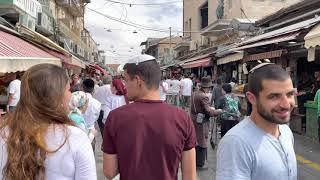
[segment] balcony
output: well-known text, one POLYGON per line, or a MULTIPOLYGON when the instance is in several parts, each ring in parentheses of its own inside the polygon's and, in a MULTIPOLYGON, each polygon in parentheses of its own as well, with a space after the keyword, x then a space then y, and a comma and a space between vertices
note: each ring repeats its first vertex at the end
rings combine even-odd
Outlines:
POLYGON ((69 28, 70 26, 64 22, 62 21, 64 20, 58 20, 58 24, 57 22, 58 27, 58 31, 59 35, 65 38, 70 39, 74 42, 79 45, 83 45, 84 47, 84 44, 81 39, 80 33, 80 29, 78 28, 72 28, 74 29, 69 28))
POLYGON ((84 15, 84 7, 82 2, 80 1, 82 0, 56 0, 57 5, 62 6, 60 7, 65 7, 72 16, 79 17, 83 17, 84 15))
POLYGON ((231 21, 232 20, 226 19, 220 19, 208 25, 206 28, 202 29, 202 31, 201 35, 204 36, 209 36, 207 37, 214 36, 219 36, 225 34, 227 31, 232 29, 233 28, 229 28, 231 21))
POLYGON ((36 0, 25 0, 22 2, 23 1, 9 0, 0 0, 0 13, 2 17, 4 17, 11 22, 12 22, 16 23, 21 15, 27 16, 31 18, 36 19, 38 13, 40 9, 41 12, 41 4, 36 0))
POLYGON ((183 41, 179 43, 174 47, 174 50, 178 52, 186 50, 189 50, 190 46, 190 41, 183 41))

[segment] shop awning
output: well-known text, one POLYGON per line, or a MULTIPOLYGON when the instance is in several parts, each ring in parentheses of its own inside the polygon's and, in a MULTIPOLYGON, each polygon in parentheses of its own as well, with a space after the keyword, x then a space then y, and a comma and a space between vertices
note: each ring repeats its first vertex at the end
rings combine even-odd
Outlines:
POLYGON ((207 58, 202 59, 186 63, 181 66, 184 68, 184 69, 198 67, 206 67, 211 65, 211 57, 207 57, 207 58))
POLYGON ((4 73, 20 71, 24 71, 37 64, 46 63, 55 64, 61 66, 61 61, 57 58, 48 53, 34 45, 18 37, 0 30, 0 72, 4 73))
POLYGON ((244 56, 244 52, 242 51, 234 54, 231 54, 222 58, 219 58, 217 61, 217 65, 227 64, 228 63, 237 61, 241 60, 244 56))
POLYGON ((108 73, 107 71, 98 65, 93 66, 98 70, 105 75, 109 74, 108 73))
POLYGON ((289 33, 284 35, 278 36, 268 39, 262 40, 252 44, 241 46, 230 50, 233 51, 237 51, 251 48, 256 47, 272 44, 276 43, 289 41, 291 40, 295 40, 296 38, 300 33, 301 32, 292 32, 294 33, 289 33))
POLYGON ((283 35, 290 33, 299 31, 302 29, 306 29, 313 26, 319 22, 320 20, 320 16, 313 18, 288 26, 272 31, 253 37, 240 43, 239 46, 244 46, 242 45, 253 43, 258 41, 267 39, 283 35))
POLYGON ((320 24, 319 24, 313 28, 304 38, 305 42, 305 47, 308 49, 312 47, 320 46, 320 24))
POLYGON ((86 65, 85 62, 84 62, 78 58, 76 56, 72 55, 72 60, 71 64, 75 66, 77 66, 81 68, 85 69, 86 65))
POLYGON ((275 58, 283 56, 281 55, 287 53, 287 50, 275 50, 277 51, 272 51, 261 53, 249 55, 244 57, 243 60, 245 62, 257 60, 268 59, 275 58))
POLYGON ((93 70, 95 70, 93 71, 97 74, 101 74, 101 73, 105 75, 109 74, 106 70, 99 66, 100 65, 89 64, 89 66, 88 67, 93 70))

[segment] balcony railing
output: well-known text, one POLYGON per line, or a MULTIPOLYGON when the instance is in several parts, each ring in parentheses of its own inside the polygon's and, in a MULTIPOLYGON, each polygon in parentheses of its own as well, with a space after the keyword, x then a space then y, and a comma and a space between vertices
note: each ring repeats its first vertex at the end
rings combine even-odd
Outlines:
POLYGON ((65 37, 70 39, 74 42, 80 45, 81 41, 82 43, 80 35, 80 31, 79 29, 79 33, 76 33, 71 30, 73 29, 70 29, 68 25, 65 24, 62 20, 58 20, 58 25, 59 33, 65 37))

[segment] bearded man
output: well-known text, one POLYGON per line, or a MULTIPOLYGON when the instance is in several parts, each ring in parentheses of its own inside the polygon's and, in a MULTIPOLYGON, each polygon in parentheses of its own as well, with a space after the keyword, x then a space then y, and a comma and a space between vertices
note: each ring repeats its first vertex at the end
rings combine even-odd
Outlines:
POLYGON ((249 89, 246 94, 249 101, 252 105, 252 111, 251 116, 246 118, 237 125, 226 134, 221 141, 218 147, 217 158, 217 168, 216 179, 219 180, 280 180, 297 180, 297 165, 296 158, 293 146, 294 139, 291 131, 287 124, 289 122, 291 112, 295 104, 294 97, 295 91, 289 74, 281 67, 277 65, 269 63, 263 63, 252 69, 249 78, 249 89))

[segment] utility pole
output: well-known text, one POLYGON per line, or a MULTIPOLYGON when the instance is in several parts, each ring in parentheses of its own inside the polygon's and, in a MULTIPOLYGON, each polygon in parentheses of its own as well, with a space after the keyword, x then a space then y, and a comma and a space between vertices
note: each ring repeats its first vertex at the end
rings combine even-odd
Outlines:
POLYGON ((169 27, 169 31, 170 33, 169 37, 170 41, 170 52, 171 50, 171 27, 169 27))

